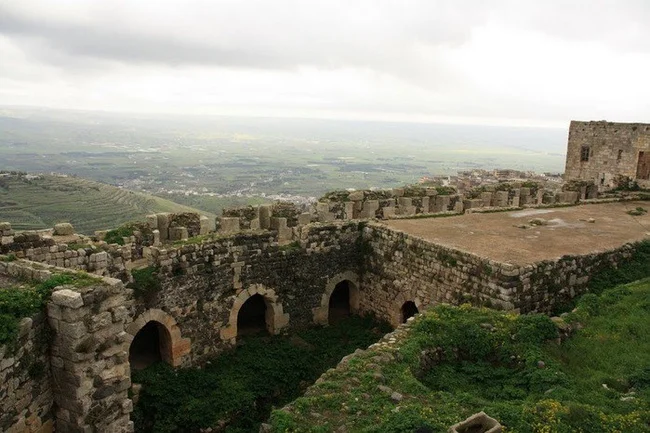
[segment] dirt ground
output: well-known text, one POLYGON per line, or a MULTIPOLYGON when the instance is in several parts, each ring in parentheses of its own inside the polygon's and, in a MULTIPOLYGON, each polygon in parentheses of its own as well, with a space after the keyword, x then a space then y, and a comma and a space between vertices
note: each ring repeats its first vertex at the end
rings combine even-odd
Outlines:
POLYGON ((528 264, 543 260, 558 258, 564 255, 578 255, 608 250, 618 247, 626 243, 650 238, 650 212, 640 216, 629 216, 626 211, 641 207, 650 211, 650 202, 619 202, 613 203, 592 204, 561 208, 539 209, 484 214, 476 213, 444 218, 409 219, 385 221, 386 225, 435 243, 473 253, 496 261, 517 264, 528 264), (543 219, 547 225, 530 227, 529 222, 535 218, 543 219), (524 229, 516 227, 524 224, 529 227, 524 229), (588 222, 591 217, 596 222, 588 222))

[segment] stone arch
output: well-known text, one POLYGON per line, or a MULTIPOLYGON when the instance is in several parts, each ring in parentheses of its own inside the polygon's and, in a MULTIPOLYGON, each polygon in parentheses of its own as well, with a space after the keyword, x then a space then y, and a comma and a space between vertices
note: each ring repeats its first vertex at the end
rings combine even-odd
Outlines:
POLYGON ((229 316, 228 324, 220 330, 221 339, 235 344, 238 331, 238 322, 239 312, 243 305, 253 296, 259 295, 263 298, 266 305, 265 319, 267 330, 271 335, 279 334, 281 330, 289 324, 289 314, 283 312, 283 308, 282 304, 278 302, 278 297, 273 289, 269 289, 260 284, 253 284, 245 290, 240 291, 236 296, 229 316))
POLYGON ((349 283, 349 297, 350 313, 359 313, 360 296, 359 285, 359 279, 357 274, 351 271, 345 271, 347 272, 340 273, 328 279, 325 290, 321 298, 320 306, 312 309, 314 323, 320 325, 329 325, 329 313, 330 299, 334 291, 339 283, 346 281, 349 283))
POLYGON ((390 322, 393 327, 396 327, 405 322, 403 314, 403 308, 406 304, 411 303, 416 308, 418 312, 422 312, 425 307, 422 301, 415 293, 407 292, 400 292, 394 299, 392 303, 392 307, 390 313, 390 322))
POLYGON ((172 316, 161 310, 157 309, 149 309, 143 313, 126 328, 129 346, 132 344, 136 336, 147 326, 152 327, 156 327, 160 337, 160 350, 161 360, 175 367, 181 366, 191 350, 191 343, 190 339, 181 337, 180 329, 172 316))
POLYGON ((417 306, 414 301, 407 301, 402 305, 401 310, 401 322, 404 323, 411 317, 412 317, 419 313, 419 310, 417 306))

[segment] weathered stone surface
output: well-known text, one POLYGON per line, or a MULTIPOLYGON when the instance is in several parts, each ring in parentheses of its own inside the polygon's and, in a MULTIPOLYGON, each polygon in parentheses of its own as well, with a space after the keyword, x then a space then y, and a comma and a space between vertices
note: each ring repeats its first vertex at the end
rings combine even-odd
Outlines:
POLYGON ((70 235, 74 234, 74 229, 71 223, 58 223, 54 225, 54 235, 63 236, 70 235))
POLYGON ((56 291, 52 293, 51 300, 54 304, 62 307, 75 309, 84 306, 83 299, 80 293, 69 289, 62 289, 56 291))

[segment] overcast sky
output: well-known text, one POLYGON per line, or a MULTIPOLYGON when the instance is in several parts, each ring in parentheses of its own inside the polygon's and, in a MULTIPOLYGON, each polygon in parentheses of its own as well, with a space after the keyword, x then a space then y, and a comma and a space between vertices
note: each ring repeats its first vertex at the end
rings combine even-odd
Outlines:
POLYGON ((0 0, 0 105, 24 105, 116 111, 315 117, 498 124, 566 126, 569 119, 632 121, 650 121, 650 0, 322 0, 0 0))

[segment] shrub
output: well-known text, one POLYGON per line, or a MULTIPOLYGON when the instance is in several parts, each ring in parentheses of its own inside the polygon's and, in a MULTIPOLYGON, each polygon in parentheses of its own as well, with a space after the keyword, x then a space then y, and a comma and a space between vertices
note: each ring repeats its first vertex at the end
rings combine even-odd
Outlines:
POLYGON ((158 277, 158 269, 152 266, 139 269, 133 269, 131 273, 133 277, 133 282, 129 284, 129 288, 133 288, 135 297, 142 297, 156 293, 161 290, 161 283, 158 277))

